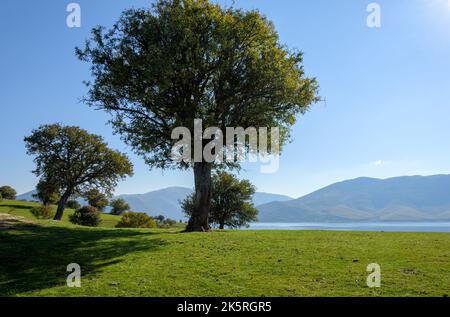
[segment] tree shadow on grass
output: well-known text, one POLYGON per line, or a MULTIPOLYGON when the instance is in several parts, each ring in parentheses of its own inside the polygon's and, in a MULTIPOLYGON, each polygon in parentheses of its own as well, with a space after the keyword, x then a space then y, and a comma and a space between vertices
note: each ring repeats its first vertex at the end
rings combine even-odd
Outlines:
POLYGON ((0 203, 0 207, 4 207, 12 209, 26 210, 30 210, 34 207, 33 206, 25 205, 20 205, 8 204, 4 204, 0 203))
POLYGON ((159 238, 144 239, 145 236, 154 236, 158 233, 147 233, 142 231, 101 229, 93 230, 82 228, 46 227, 24 225, 16 226, 14 230, 0 231, 0 296, 13 296, 20 293, 27 292, 65 285, 67 276, 70 272, 66 271, 68 263, 76 263, 81 266, 82 276, 91 275, 101 272, 102 268, 109 265, 121 262, 126 254, 142 251, 155 250, 165 245, 165 241, 159 238))

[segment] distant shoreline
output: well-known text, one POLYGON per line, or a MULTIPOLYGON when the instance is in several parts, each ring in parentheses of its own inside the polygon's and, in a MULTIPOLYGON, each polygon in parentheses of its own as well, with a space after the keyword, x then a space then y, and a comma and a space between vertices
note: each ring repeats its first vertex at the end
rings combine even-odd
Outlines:
POLYGON ((383 232, 450 232, 450 222, 400 222, 354 222, 332 223, 287 223, 267 222, 253 223, 245 230, 315 230, 338 231, 360 231, 383 232))

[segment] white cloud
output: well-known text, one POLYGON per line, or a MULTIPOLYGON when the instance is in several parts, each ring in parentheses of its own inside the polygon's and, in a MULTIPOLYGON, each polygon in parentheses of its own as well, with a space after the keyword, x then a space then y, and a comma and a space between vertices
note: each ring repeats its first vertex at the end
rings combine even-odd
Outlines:
POLYGON ((372 163, 372 164, 376 166, 381 166, 390 164, 392 162, 388 161, 379 160, 372 163))

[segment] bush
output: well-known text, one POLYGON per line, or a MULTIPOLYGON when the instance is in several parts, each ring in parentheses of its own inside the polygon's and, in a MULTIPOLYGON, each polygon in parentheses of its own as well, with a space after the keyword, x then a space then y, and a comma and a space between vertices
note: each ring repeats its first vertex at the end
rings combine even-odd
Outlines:
POLYGON ((44 205, 36 207, 35 207, 30 210, 30 211, 36 218, 41 219, 49 219, 53 218, 54 214, 53 210, 51 209, 53 208, 48 205, 44 205))
POLYGON ((76 224, 84 226, 96 227, 100 224, 101 220, 99 211, 95 207, 89 206, 85 206, 77 210, 71 215, 69 217, 70 222, 74 224, 76 224))
POLYGON ((81 204, 78 201, 74 200, 69 200, 71 201, 67 201, 66 206, 67 208, 76 210, 81 208, 81 204))
POLYGON ((170 228, 174 226, 177 222, 175 220, 168 218, 167 218, 162 221, 158 222, 158 227, 161 228, 170 228))
POLYGON ((121 219, 117 225, 115 226, 118 228, 155 228, 157 225, 155 221, 151 217, 144 213, 131 212, 128 212, 124 213, 121 219))

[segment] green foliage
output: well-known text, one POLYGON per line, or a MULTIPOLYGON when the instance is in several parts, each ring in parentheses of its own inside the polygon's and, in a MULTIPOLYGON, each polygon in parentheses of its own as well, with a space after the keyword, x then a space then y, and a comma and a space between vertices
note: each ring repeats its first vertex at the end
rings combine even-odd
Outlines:
MULTIPOLYGON (((221 230, 226 227, 237 228, 248 225, 249 223, 257 220, 257 209, 253 206, 252 197, 255 192, 255 187, 247 180, 239 180, 234 175, 224 172, 217 172, 213 177, 213 185, 210 214, 209 219, 210 224, 214 225, 218 225, 221 230)), ((194 209, 195 197, 195 192, 184 200, 181 205, 187 215, 191 216, 194 209)))
POLYGON ((78 201, 74 200, 69 200, 68 202, 67 200, 66 207, 68 208, 76 210, 81 208, 81 204, 78 201))
POLYGON ((61 196, 60 198, 59 188, 55 183, 48 179, 44 179, 40 180, 36 187, 36 189, 37 193, 32 196, 38 199, 45 205, 53 204, 57 203, 60 200, 61 196))
POLYGON ((311 103, 318 101, 316 80, 305 76, 302 64, 302 53, 289 50, 281 43, 273 24, 256 10, 246 11, 231 8, 227 9, 206 0, 158 0, 150 10, 136 9, 125 11, 117 23, 109 30, 99 27, 92 30, 92 38, 84 49, 77 48, 77 54, 80 59, 91 63, 93 77, 86 103, 111 113, 113 127, 145 160, 150 166, 162 168, 188 166, 182 162, 176 163, 171 157, 171 151, 175 141, 170 137, 173 129, 181 126, 189 128, 193 134, 193 119, 202 119, 204 127, 281 127, 281 144, 288 140, 290 127, 295 123, 297 114, 305 113, 311 103))
POLYGON ((156 222, 151 217, 144 213, 131 212, 127 212, 122 215, 121 221, 120 219, 119 223, 115 226, 118 228, 156 228, 157 226, 156 222))
POLYGON ((15 189, 10 186, 5 185, 5 186, 0 187, 0 194, 2 198, 2 199, 11 200, 15 200, 17 193, 15 189))
POLYGON ((120 179, 124 179, 128 175, 132 175, 132 165, 125 154, 110 149, 100 136, 92 134, 78 127, 70 126, 62 126, 58 124, 44 125, 33 131, 31 135, 25 138, 27 153, 35 156, 36 169, 33 171, 36 175, 45 179, 51 179, 55 186, 60 188, 62 195, 56 218, 61 219, 66 201, 75 194, 86 192, 93 188, 102 188, 107 194, 112 191, 120 179))
POLYGON ((69 220, 74 224, 76 224, 84 226, 97 227, 100 223, 101 222, 100 213, 95 207, 91 206, 85 206, 77 210, 71 215, 70 214, 69 220))
POLYGON ((2 193, 0 191, 0 201, 4 200, 3 199, 2 193))
POLYGON ((98 209, 98 210, 103 211, 106 206, 108 206, 109 202, 107 196, 99 191, 97 188, 93 188, 86 192, 83 196, 88 202, 90 206, 92 206, 98 209))
POLYGON ((54 215, 54 209, 49 205, 43 205, 41 206, 35 207, 31 209, 30 210, 30 211, 36 218, 41 219, 51 219, 54 215))
POLYGON ((125 199, 119 198, 111 201, 110 205, 112 208, 111 213, 115 215, 120 215, 125 212, 131 209, 130 208, 129 204, 124 200, 125 199))

